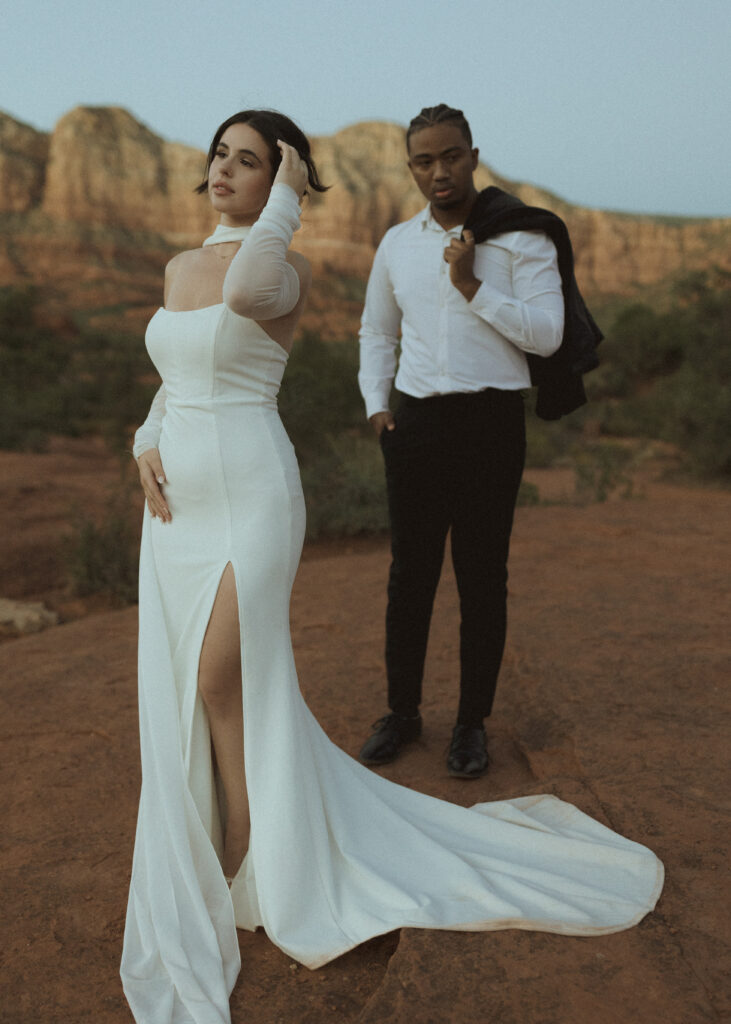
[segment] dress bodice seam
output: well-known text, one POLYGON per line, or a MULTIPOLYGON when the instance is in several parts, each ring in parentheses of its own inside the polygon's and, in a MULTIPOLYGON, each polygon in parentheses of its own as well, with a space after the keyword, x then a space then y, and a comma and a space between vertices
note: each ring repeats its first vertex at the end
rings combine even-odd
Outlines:
POLYGON ((163 306, 158 307, 157 312, 161 312, 176 316, 184 314, 202 312, 221 308, 220 309, 224 312, 231 314, 239 320, 247 321, 255 325, 259 332, 264 337, 282 353, 288 362, 290 353, 265 330, 258 321, 249 317, 244 317, 238 314, 223 302, 196 308, 181 310, 171 310, 163 306))

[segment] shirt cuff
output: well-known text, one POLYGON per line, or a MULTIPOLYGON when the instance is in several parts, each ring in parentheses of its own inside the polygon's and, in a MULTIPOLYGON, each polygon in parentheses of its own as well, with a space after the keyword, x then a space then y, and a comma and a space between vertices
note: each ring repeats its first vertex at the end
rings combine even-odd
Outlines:
POLYGON ((389 411, 388 397, 384 399, 383 394, 377 393, 370 393, 364 397, 366 409, 366 415, 368 419, 377 413, 389 411))
POLYGON ((500 308, 504 305, 508 298, 501 292, 486 282, 482 281, 477 291, 468 304, 469 308, 483 319, 490 323, 494 320, 500 308))

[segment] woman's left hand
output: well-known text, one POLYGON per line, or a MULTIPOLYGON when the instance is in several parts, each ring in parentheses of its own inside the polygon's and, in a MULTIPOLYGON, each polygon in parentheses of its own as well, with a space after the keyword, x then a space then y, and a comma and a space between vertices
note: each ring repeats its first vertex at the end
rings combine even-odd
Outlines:
POLYGON ((273 183, 283 183, 289 185, 301 199, 308 183, 308 170, 307 165, 295 148, 279 139, 278 144, 282 154, 282 159, 273 183))

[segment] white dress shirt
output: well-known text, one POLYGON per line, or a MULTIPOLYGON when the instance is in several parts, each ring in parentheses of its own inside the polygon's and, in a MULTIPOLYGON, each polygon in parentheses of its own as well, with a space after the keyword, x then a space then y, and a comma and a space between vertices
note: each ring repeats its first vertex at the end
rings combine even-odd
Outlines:
POLYGON ((525 352, 547 357, 559 348, 563 335, 564 304, 555 246, 542 232, 515 231, 495 236, 475 247, 474 274, 482 283, 470 302, 452 285, 443 253, 452 238, 460 238, 461 225, 446 231, 435 222, 428 206, 413 218, 388 230, 378 248, 369 279, 360 335, 361 360, 358 378, 368 417, 386 409, 396 369, 398 340, 401 334, 401 349, 395 383, 398 390, 415 397, 484 390, 487 386, 511 391, 531 387, 525 352))

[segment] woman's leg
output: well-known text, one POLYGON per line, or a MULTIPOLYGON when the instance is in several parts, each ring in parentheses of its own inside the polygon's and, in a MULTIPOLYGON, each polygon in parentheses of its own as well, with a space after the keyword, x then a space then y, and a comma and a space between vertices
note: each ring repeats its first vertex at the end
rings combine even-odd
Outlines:
POLYGON ((222 864, 224 875, 231 879, 238 870, 248 847, 250 826, 244 762, 243 712, 238 606, 234 572, 230 562, 223 572, 204 639, 200 658, 198 687, 207 710, 214 751, 226 798, 227 816, 222 864))

